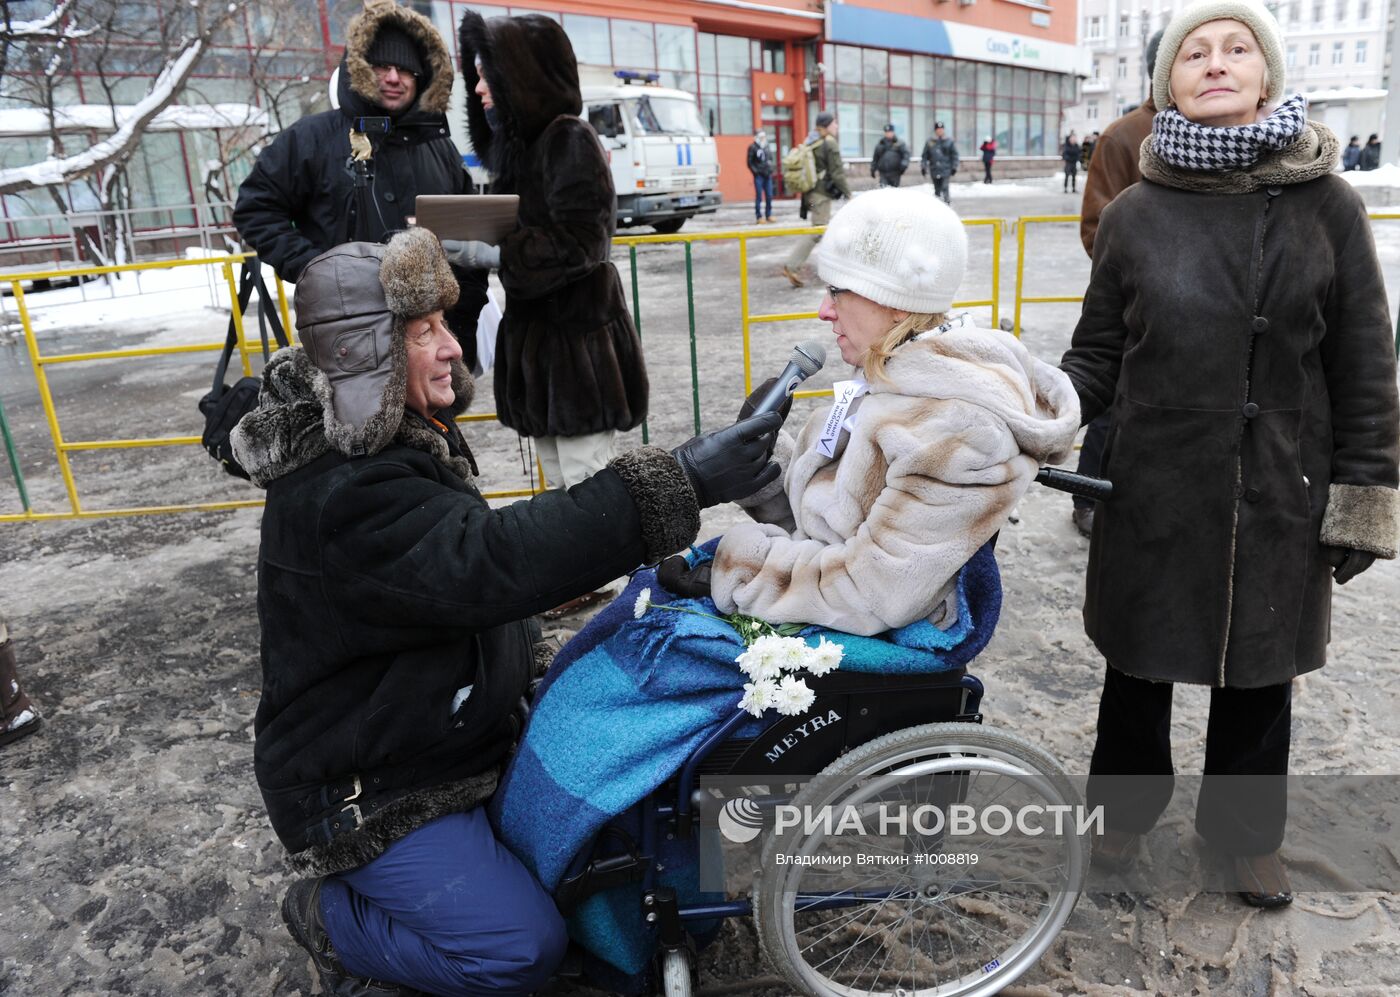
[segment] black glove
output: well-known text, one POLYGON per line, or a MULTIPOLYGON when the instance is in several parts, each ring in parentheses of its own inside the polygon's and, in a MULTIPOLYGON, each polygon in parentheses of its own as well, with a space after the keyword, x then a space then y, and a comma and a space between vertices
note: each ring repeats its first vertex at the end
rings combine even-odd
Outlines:
POLYGON ((1333 576, 1338 585, 1344 584, 1370 567, 1375 559, 1375 554, 1355 549, 1328 546, 1325 550, 1328 563, 1334 567, 1333 576))
MULTIPOLYGON (((736 422, 742 421, 750 417, 759 401, 778 383, 777 376, 769 378, 759 386, 746 398, 739 411, 736 422)), ((789 415, 794 399, 789 395, 777 411, 784 421, 789 415)))
POLYGON ((661 587, 678 596, 689 598, 709 597, 711 593, 711 579, 712 561, 704 561, 692 567, 683 555, 676 554, 664 559, 659 565, 656 576, 657 582, 661 587))
POLYGON ((672 451, 687 476, 702 509, 749 495, 776 479, 781 473, 780 467, 770 459, 783 418, 776 411, 735 423, 730 427, 692 438, 672 451))

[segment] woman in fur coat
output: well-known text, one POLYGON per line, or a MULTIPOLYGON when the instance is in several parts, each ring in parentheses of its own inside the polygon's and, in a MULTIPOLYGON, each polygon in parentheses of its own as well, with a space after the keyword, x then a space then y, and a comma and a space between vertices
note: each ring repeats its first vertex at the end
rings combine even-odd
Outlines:
POLYGON ((1395 361, 1385 291, 1364 203, 1333 171, 1340 145, 1327 127, 1306 120, 1305 99, 1286 88, 1282 40, 1274 15, 1253 0, 1207 0, 1178 13, 1165 30, 1154 67, 1152 133, 1140 151, 1142 179, 1106 206, 1095 240, 1091 282, 1063 368, 1074 382, 1086 421, 1109 409, 1113 420, 1101 464, 1115 491, 1094 518, 1084 608, 1086 631, 1107 661, 1088 791, 1090 805, 1105 805, 1107 832, 1096 848, 1096 862, 1126 870, 1172 795, 1171 714, 1173 682, 1211 686, 1203 781, 1195 826, 1208 845, 1232 858, 1238 890, 1250 905, 1278 908, 1292 899, 1277 852, 1284 836, 1292 679, 1325 664, 1333 585, 1396 553, 1398 423, 1395 361))
POLYGON ((608 257, 615 228, 616 197, 606 155, 593 129, 578 117, 582 108, 576 59, 567 36, 557 21, 538 15, 485 19, 468 9, 460 25, 460 58, 467 95, 467 124, 472 146, 492 174, 491 192, 520 195, 519 227, 481 261, 497 268, 507 297, 495 358, 495 396, 500 422, 535 440, 550 484, 571 486, 607 462, 615 433, 639 426, 646 414, 648 390, 640 340, 628 312, 620 277, 608 257))
POLYGON ((862 635, 876 634, 926 618, 946 628, 957 620, 955 577, 971 556, 999 530, 1044 463, 1058 463, 1069 455, 1079 423, 1078 403, 1068 379, 1052 366, 1033 358, 1019 341, 1004 332, 977 329, 967 317, 947 317, 965 271, 967 250, 964 228, 954 211, 922 189, 884 188, 859 195, 832 222, 820 246, 818 273, 829 285, 818 314, 830 324, 843 360, 857 369, 852 379, 836 383, 834 403, 813 415, 794 439, 782 434, 777 455, 785 470, 781 482, 743 502, 757 522, 734 527, 720 541, 713 561, 682 572, 674 561, 662 571, 661 583, 691 596, 708 589, 718 607, 775 622, 804 622, 862 635))

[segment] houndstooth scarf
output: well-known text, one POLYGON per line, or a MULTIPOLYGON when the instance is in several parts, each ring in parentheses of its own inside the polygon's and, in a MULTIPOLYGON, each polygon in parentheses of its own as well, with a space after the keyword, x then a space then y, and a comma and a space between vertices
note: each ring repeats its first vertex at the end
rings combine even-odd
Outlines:
POLYGON ((1301 93, 1294 93, 1262 121, 1247 125, 1218 127, 1205 126, 1189 120, 1174 107, 1157 112, 1153 120, 1153 144, 1158 155, 1169 164, 1189 170, 1212 171, 1243 169, 1253 166, 1264 152, 1286 148, 1298 140, 1305 128, 1307 104, 1301 93))

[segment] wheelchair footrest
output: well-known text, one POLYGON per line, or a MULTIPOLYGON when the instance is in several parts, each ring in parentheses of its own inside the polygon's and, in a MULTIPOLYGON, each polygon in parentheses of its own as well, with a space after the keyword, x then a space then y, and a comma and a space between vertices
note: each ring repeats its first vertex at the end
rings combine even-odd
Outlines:
POLYGON ((634 854, 624 854, 591 860, 581 873, 563 880, 555 892, 555 901, 560 910, 566 915, 587 897, 599 892, 623 885, 642 882, 650 863, 650 859, 634 854))

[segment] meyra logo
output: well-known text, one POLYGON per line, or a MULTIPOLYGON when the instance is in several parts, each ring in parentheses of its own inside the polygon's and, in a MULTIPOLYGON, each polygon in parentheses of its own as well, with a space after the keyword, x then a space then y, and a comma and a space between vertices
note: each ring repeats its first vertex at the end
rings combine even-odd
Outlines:
POLYGON ((795 747, 802 741, 828 726, 834 724, 842 719, 836 710, 830 709, 825 716, 815 715, 773 743, 771 747, 765 751, 765 758, 771 764, 777 762, 785 752, 795 747))

